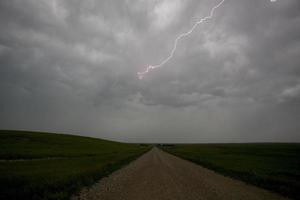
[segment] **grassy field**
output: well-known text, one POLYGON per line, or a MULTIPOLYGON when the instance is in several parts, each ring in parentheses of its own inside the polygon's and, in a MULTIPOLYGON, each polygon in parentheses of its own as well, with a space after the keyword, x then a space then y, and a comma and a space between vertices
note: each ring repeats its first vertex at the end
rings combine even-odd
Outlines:
POLYGON ((129 144, 121 143, 98 139, 77 136, 47 133, 16 131, 0 131, 0 199, 69 199, 72 194, 78 191, 81 187, 90 185, 101 178, 131 161, 148 150, 151 147, 147 145, 129 144))
POLYGON ((236 178, 244 181, 276 192, 294 199, 300 199, 300 144, 266 144, 262 143, 260 144, 202 144, 165 146, 161 147, 166 151, 175 155, 199 164, 207 168, 212 169, 222 174, 236 178))

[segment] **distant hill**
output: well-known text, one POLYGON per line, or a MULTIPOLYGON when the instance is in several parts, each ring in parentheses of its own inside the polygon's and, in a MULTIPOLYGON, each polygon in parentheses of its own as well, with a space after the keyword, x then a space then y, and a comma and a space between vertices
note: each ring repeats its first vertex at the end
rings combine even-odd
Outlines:
POLYGON ((62 134, 40 132, 0 130, 0 199, 68 199, 70 195, 77 191, 83 186, 92 184, 99 179, 126 164, 140 155, 149 149, 150 145, 143 145, 123 143, 87 137, 62 134))

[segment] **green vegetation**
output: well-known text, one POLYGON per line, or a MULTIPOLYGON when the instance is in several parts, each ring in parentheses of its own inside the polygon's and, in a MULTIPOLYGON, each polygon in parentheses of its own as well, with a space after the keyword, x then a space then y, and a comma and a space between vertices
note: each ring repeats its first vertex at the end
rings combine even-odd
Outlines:
POLYGON ((245 181, 245 182, 256 185, 295 199, 299 199, 300 195, 300 144, 287 144, 260 143, 256 144, 209 144, 175 145, 161 146, 164 150, 175 155, 199 164, 205 167, 216 171, 222 174, 245 181))
POLYGON ((69 199, 72 194, 78 191, 81 187, 90 185, 94 183, 102 177, 105 176, 136 158, 148 150, 151 147, 147 145, 129 144, 115 142, 92 138, 69 135, 47 133, 16 131, 0 131, 0 199, 69 199))

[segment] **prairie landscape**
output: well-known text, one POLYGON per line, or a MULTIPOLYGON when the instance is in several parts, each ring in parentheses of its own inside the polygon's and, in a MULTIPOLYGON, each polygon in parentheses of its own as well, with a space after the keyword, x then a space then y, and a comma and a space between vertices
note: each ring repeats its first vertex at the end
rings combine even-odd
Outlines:
POLYGON ((99 0, 0 0, 0 200, 255 200, 300 199, 300 16, 300 0, 127 0, 123 1, 99 0))
POLYGON ((1 199, 118 199, 196 199, 200 197, 206 199, 283 199, 288 198, 297 199, 299 195, 299 144, 201 144, 136 144, 122 143, 86 137, 50 133, 19 131, 8 131, 2 130, 0 134, 1 149, 0 154, 0 183, 1 187, 0 194, 1 199), (201 166, 197 166, 184 160, 189 160, 201 166), (266 189, 260 189, 254 186, 262 187, 266 189), (174 157, 170 153, 179 157, 174 157), (236 180, 242 180, 244 183, 236 180))

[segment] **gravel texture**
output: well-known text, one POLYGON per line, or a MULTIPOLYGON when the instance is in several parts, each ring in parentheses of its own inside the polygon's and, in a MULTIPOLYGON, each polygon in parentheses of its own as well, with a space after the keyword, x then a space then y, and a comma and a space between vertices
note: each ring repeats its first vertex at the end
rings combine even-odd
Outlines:
POLYGON ((246 183, 223 176, 205 168, 162 151, 157 148, 154 148, 125 167, 115 172, 108 177, 102 179, 96 184, 90 188, 85 188, 76 196, 71 197, 74 200, 159 200, 215 200, 222 199, 226 200, 237 199, 245 200, 282 199, 286 198, 257 187, 248 185, 246 183))

